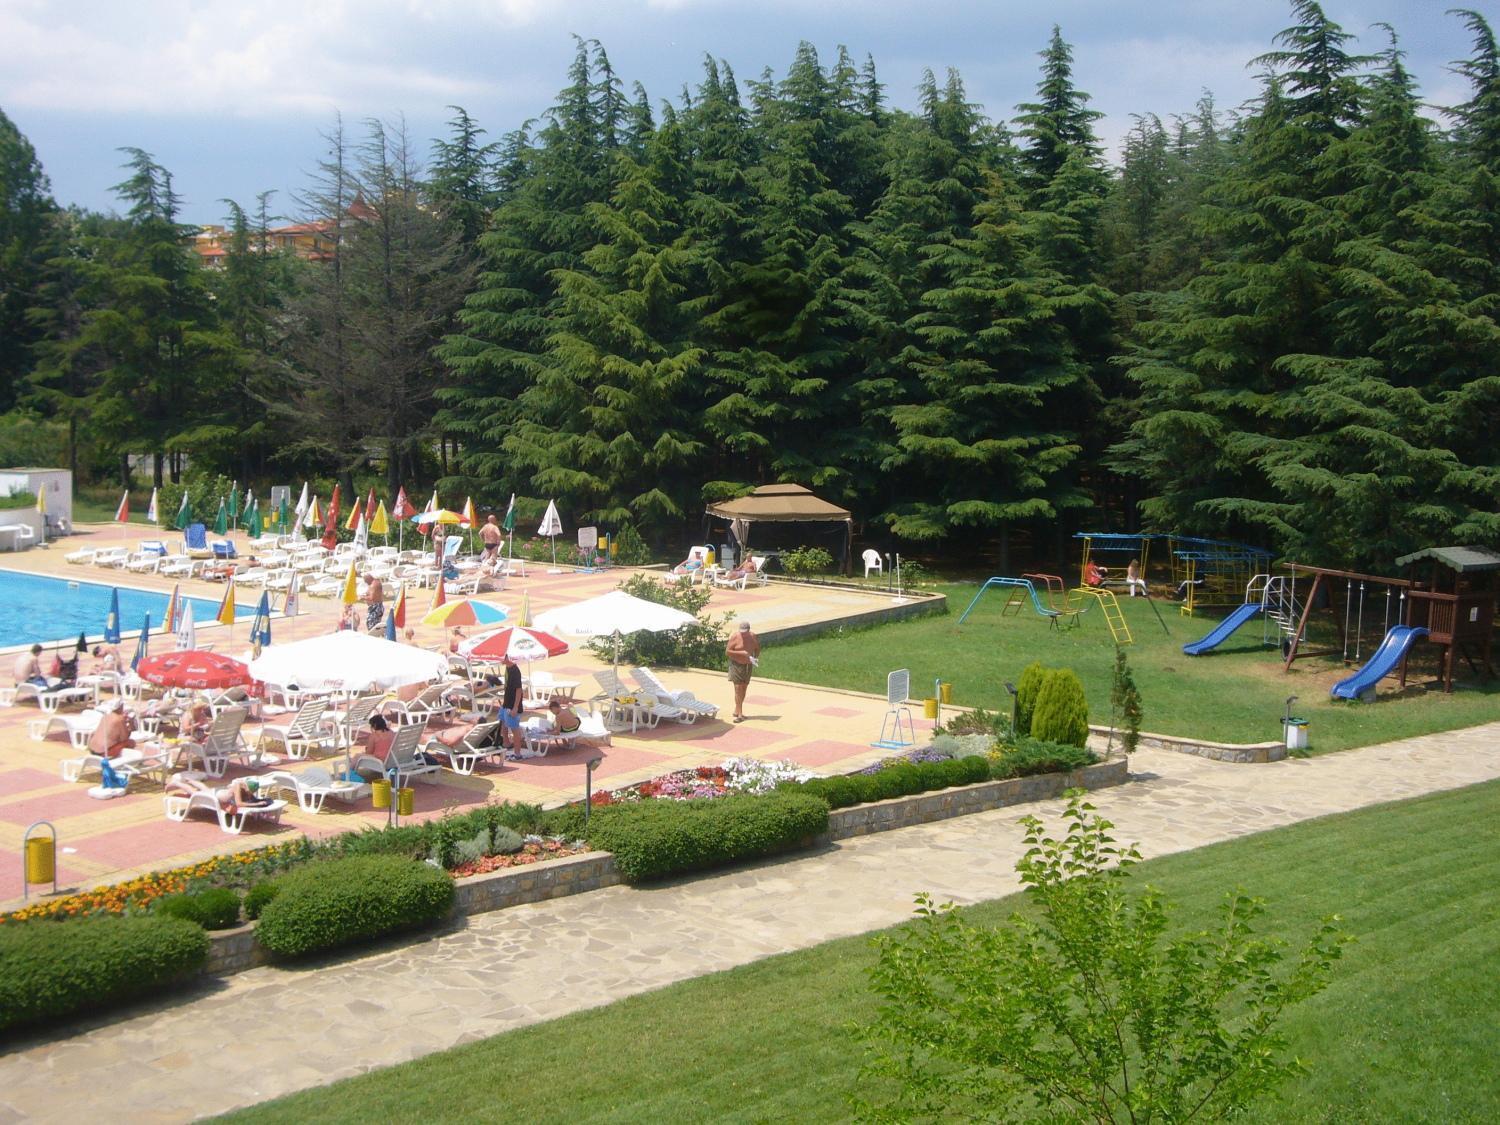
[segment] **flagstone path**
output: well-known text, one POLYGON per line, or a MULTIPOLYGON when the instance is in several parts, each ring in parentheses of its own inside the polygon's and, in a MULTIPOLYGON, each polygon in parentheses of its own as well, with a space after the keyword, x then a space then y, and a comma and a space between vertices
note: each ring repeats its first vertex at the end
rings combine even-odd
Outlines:
MULTIPOLYGON (((913 894, 924 889, 962 903, 1012 892, 1020 849, 1019 817, 1027 812, 1057 813, 1061 803, 1053 800, 852 840, 797 858, 643 891, 624 887, 469 918, 461 929, 343 962, 302 969, 260 968, 228 978, 176 1004, 137 1007, 117 1022, 74 1028, 70 1038, 13 1043, 0 1064, 0 1120, 85 1120, 103 1111, 135 1121, 177 1121, 217 1113, 777 953, 896 923, 910 916, 913 894)), ((1312 818, 1500 777, 1500 723, 1308 759, 1258 766, 1227 765, 1159 751, 1135 755, 1132 782, 1091 798, 1124 840, 1138 841, 1147 857, 1175 852, 1312 818)))

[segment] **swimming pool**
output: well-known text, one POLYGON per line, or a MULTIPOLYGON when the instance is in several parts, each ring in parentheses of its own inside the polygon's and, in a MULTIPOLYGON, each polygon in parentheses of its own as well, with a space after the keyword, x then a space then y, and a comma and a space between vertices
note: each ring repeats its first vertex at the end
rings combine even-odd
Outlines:
MULTIPOLYGON (((101 639, 111 603, 111 590, 119 590, 121 631, 140 631, 146 614, 150 612, 152 633, 159 634, 170 595, 149 590, 0 570, 0 648, 37 642, 45 644, 74 641, 82 631, 92 643, 101 639)), ((196 622, 211 622, 219 610, 219 601, 200 598, 188 598, 196 622)), ((253 615, 253 607, 237 606, 236 617, 253 615)))

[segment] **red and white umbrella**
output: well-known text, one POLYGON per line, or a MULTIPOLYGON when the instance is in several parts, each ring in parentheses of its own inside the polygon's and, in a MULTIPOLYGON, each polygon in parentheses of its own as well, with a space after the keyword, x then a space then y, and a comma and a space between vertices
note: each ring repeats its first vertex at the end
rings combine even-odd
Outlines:
POLYGON ((460 644, 460 653, 471 658, 494 660, 507 658, 527 662, 543 659, 569 651, 569 644, 557 637, 544 631, 516 626, 503 628, 468 640, 460 644))
POLYGON ((252 679, 246 664, 226 656, 205 650, 189 650, 170 653, 142 660, 136 670, 141 679, 159 686, 191 689, 220 690, 230 687, 248 685, 252 679))

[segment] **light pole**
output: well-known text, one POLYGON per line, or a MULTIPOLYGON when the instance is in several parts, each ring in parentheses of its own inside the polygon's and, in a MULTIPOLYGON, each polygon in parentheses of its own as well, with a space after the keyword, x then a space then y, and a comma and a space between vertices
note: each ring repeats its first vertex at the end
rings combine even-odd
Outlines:
POLYGON ((588 827, 592 801, 592 776, 594 771, 603 761, 602 756, 597 756, 586 762, 586 789, 584 819, 584 829, 588 827))
POLYGON ((1012 738, 1016 736, 1016 714, 1018 698, 1018 691, 1016 686, 1013 682, 1007 681, 1003 685, 1012 698, 1011 729, 1012 738))

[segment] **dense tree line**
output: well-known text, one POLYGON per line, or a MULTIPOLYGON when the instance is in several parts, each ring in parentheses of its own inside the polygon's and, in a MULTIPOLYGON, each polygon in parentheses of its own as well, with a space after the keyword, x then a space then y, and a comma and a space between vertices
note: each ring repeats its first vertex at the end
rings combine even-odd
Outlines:
POLYGON ((1205 99, 1181 117, 1138 116, 1110 169, 1060 31, 1043 48, 1037 92, 1008 123, 986 117, 955 74, 924 76, 913 112, 892 107, 872 61, 798 48, 785 74, 744 81, 710 58, 697 85, 666 104, 623 82, 600 44, 583 40, 554 107, 494 143, 461 108, 424 169, 403 124, 367 123, 352 140, 336 122, 319 172, 298 199, 298 215, 332 230, 322 262, 300 262, 265 252, 271 202, 228 207, 232 236, 222 270, 196 269, 169 176, 146 153, 130 152, 120 216, 58 210, 27 141, 0 116, 0 404, 58 429, 92 472, 112 471, 124 452, 155 454, 158 477, 182 454, 230 475, 432 478, 482 499, 555 496, 578 522, 631 523, 662 539, 694 525, 704 503, 770 480, 796 480, 853 509, 877 538, 1006 552, 1016 533, 1047 545, 1076 526, 1143 527, 1249 539, 1306 559, 1376 565, 1440 539, 1500 543, 1496 298, 1500 251, 1500 50, 1479 13, 1457 12, 1473 41, 1466 102, 1429 117, 1394 38, 1367 55, 1311 0, 1294 0, 1292 25, 1270 46, 1259 96, 1235 115, 1205 99))

